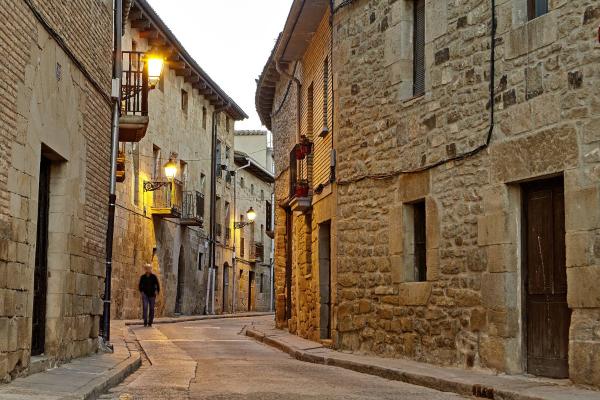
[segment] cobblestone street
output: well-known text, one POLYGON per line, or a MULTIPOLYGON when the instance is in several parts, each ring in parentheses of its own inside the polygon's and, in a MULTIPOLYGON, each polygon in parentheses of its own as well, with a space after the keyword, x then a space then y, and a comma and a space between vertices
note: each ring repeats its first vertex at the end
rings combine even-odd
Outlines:
POLYGON ((379 399, 434 400, 459 399, 463 397, 332 367, 315 365, 298 361, 277 350, 257 342, 243 335, 244 327, 252 322, 251 318, 220 320, 158 325, 152 328, 137 327, 133 328, 147 357, 141 369, 100 399, 215 399, 317 399, 321 400, 336 399, 379 399))

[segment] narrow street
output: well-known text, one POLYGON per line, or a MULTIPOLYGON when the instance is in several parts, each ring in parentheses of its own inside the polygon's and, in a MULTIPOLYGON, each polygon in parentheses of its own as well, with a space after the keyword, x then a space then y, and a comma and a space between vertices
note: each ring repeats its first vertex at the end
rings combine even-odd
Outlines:
POLYGON ((219 320, 157 325, 151 328, 135 327, 134 331, 147 357, 143 366, 123 383, 99 398, 132 400, 143 399, 252 399, 260 400, 279 399, 374 399, 435 400, 458 399, 462 397, 333 367, 309 364, 293 359, 284 353, 253 340, 243 335, 244 328, 259 318, 236 318, 219 320))

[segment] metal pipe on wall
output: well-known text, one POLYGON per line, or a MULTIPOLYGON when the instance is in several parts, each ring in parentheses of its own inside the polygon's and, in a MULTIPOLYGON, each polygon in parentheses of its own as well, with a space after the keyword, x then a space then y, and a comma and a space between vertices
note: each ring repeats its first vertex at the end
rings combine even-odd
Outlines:
POLYGON ((106 253, 105 282, 103 304, 103 320, 102 333, 105 344, 109 344, 110 336, 111 298, 112 263, 114 224, 115 218, 116 192, 116 181, 117 159, 119 139, 119 122, 121 98, 121 86, 120 82, 122 75, 122 46, 121 41, 123 30, 123 0, 115 0, 114 5, 114 49, 113 72, 113 106, 111 148, 111 158, 108 217, 106 241, 106 253))

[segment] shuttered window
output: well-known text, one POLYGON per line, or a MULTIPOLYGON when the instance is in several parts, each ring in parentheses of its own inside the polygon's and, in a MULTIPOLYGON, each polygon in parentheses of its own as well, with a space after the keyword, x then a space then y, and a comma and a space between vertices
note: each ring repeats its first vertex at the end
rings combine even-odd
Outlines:
POLYGON ((314 131, 314 85, 311 83, 308 89, 307 98, 307 107, 308 105, 307 114, 307 130, 308 128, 307 136, 312 139, 314 131))
POLYGON ((531 20, 541 16, 548 13, 549 9, 548 4, 548 0, 528 0, 528 19, 531 20))
POLYGON ((414 46, 413 55, 413 95, 418 96, 425 93, 425 0, 415 0, 414 5, 414 23, 413 42, 414 46))
POLYGON ((329 104, 328 106, 329 88, 329 61, 327 57, 324 62, 323 73, 323 130, 322 134, 328 130, 328 112, 329 104))

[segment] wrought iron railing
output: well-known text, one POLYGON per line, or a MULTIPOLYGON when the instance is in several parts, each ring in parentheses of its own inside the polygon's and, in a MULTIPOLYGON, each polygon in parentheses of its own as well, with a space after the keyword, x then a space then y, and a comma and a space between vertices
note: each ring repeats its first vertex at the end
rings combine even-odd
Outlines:
POLYGON ((121 85, 122 96, 121 107, 121 115, 136 116, 148 116, 148 77, 145 65, 143 52, 123 51, 123 73, 121 85))
POLYGON ((204 210, 205 206, 204 201, 204 196, 201 192, 197 191, 184 191, 183 194, 182 210, 182 214, 181 218, 187 220, 194 220, 202 222, 204 218, 204 210))

